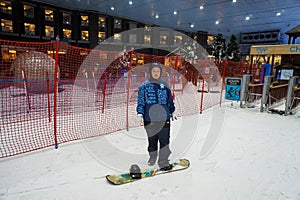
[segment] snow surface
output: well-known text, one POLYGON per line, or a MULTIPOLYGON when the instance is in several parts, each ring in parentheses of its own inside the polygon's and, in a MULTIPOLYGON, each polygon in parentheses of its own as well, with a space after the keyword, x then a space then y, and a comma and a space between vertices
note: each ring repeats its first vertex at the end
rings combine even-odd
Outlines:
POLYGON ((142 168, 146 168, 147 154, 147 143, 143 127, 123 131, 96 138, 63 144, 58 149, 50 148, 0 160, 0 199, 10 200, 27 199, 33 200, 40 199, 76 200, 81 199, 89 200, 98 199, 112 200, 116 199, 133 200, 181 199, 230 200, 300 200, 300 130, 299 125, 300 113, 288 116, 259 112, 259 108, 247 109, 241 109, 236 102, 232 105, 227 103, 197 115, 181 117, 172 124, 171 144, 172 154, 170 159, 175 160, 181 157, 189 159, 191 163, 190 168, 186 170, 157 176, 132 183, 119 186, 110 185, 105 178, 105 174, 116 174, 129 169, 131 164, 138 163, 142 168))

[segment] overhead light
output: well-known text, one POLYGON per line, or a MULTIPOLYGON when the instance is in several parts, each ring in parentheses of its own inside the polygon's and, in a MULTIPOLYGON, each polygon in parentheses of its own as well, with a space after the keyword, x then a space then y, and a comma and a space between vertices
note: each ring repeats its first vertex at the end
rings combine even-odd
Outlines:
POLYGON ((131 1, 129 1, 129 5, 132 5, 134 3, 131 1))
POLYGON ((215 24, 219 24, 219 23, 218 19, 216 22, 215 20, 215 24))
POLYGON ((236 0, 232 0, 233 3, 236 3, 236 0))
POLYGON ((277 16, 281 16, 281 12, 277 12, 276 15, 277 16))
POLYGON ((250 17, 248 16, 244 19, 246 20, 250 20, 250 17))
POLYGON ((159 17, 158 13, 157 15, 156 13, 155 18, 158 19, 159 17))
POLYGON ((112 5, 111 8, 111 10, 114 10, 115 9, 112 5))
POLYGON ((201 4, 200 9, 202 10, 204 8, 201 4))
POLYGON ((176 10, 172 13, 175 15, 177 15, 177 11, 176 10))
POLYGON ((194 24, 191 24, 190 27, 193 28, 194 28, 194 24))

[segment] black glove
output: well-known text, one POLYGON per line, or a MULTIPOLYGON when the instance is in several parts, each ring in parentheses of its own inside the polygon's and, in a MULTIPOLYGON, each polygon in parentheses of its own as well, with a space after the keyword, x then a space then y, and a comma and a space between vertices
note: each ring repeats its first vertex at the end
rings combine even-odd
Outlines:
POLYGON ((174 121, 174 119, 177 120, 177 118, 175 114, 173 113, 171 113, 170 116, 171 120, 174 121))

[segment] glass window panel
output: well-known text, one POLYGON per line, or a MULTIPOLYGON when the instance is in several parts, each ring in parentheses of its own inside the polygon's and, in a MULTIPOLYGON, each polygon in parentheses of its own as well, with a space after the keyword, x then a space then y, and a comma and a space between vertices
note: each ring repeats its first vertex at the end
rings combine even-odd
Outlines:
POLYGON ((89 21, 88 16, 84 15, 85 16, 81 16, 81 25, 84 26, 88 26, 89 25, 89 21))
POLYGON ((120 43, 121 41, 121 34, 120 33, 116 33, 115 35, 114 33, 114 42, 120 43))
POLYGON ((66 38, 71 39, 71 37, 72 31, 69 29, 63 29, 63 34, 65 39, 66 38))
POLYGON ((105 32, 98 32, 98 35, 99 41, 104 41, 105 39, 105 32))
POLYGON ((160 36, 160 44, 162 45, 166 45, 167 43, 167 36, 160 36))
POLYGON ((144 44, 151 44, 151 35, 144 35, 144 44))
POLYGON ((88 41, 89 39, 89 35, 87 30, 83 31, 81 31, 81 40, 85 40, 88 41))
POLYGON ((45 20, 48 21, 53 21, 53 10, 49 9, 45 9, 45 20))
POLYGON ((174 44, 177 45, 182 44, 183 37, 181 36, 174 36, 174 44))
POLYGON ((207 44, 209 45, 213 45, 214 41, 214 36, 208 36, 207 39, 207 44))
POLYGON ((54 27, 50 26, 45 26, 45 36, 48 37, 54 38, 54 27))
POLYGON ((0 11, 1 13, 12 14, 12 7, 11 2, 5 1, 0 1, 0 9, 1 9, 0 11))
POLYGON ((24 5, 24 17, 30 18, 34 18, 34 7, 29 5, 24 5))
POLYGON ((25 31, 25 35, 35 35, 35 24, 28 23, 24 23, 25 31))
POLYGON ((64 12, 63 15, 63 24, 71 24, 71 14, 69 13, 64 12))
POLYGON ((12 21, 11 20, 1 19, 1 30, 4 32, 13 32, 13 28, 12 21))
POLYGON ((101 28, 105 28, 105 18, 103 17, 99 17, 98 20, 98 27, 101 28))
POLYGON ((136 29, 137 28, 137 24, 135 23, 130 22, 129 25, 129 29, 136 29))
POLYGON ((137 35, 135 34, 129 34, 129 43, 134 44, 137 42, 137 35))
POLYGON ((122 28, 122 26, 121 19, 115 19, 114 22, 114 28, 122 28))

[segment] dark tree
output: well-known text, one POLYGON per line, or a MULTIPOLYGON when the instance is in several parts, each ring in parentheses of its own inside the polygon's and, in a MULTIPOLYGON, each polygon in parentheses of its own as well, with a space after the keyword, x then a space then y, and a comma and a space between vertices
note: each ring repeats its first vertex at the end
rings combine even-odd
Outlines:
POLYGON ((233 34, 230 39, 230 41, 227 46, 226 53, 228 59, 233 61, 237 61, 236 62, 240 61, 240 54, 239 45, 237 40, 235 36, 233 34))

